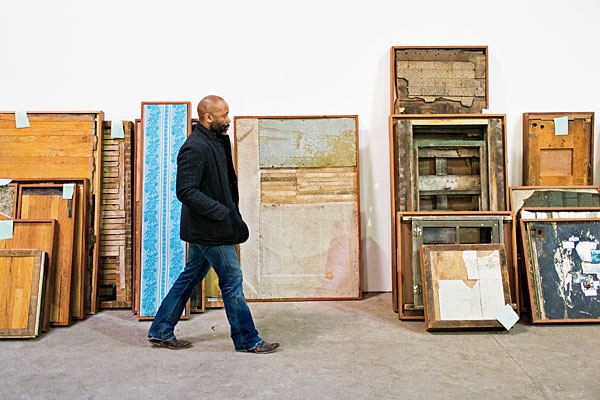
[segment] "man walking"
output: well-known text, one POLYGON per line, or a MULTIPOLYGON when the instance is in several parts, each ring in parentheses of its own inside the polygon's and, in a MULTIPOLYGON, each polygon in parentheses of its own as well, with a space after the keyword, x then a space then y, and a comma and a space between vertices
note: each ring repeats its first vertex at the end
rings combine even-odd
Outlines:
POLYGON ((177 350, 191 347, 191 342, 174 338, 174 329, 194 288, 206 275, 212 266, 218 277, 235 351, 271 353, 279 347, 279 343, 266 343, 259 337, 242 290, 242 274, 235 245, 246 241, 249 236, 249 231, 238 210, 239 197, 236 176, 233 165, 229 138, 226 132, 229 127, 228 104, 219 96, 207 96, 198 103, 199 123, 179 151, 177 162, 177 197, 182 202, 181 227, 180 238, 188 243, 188 262, 162 303, 148 332, 149 341, 156 346, 177 350))

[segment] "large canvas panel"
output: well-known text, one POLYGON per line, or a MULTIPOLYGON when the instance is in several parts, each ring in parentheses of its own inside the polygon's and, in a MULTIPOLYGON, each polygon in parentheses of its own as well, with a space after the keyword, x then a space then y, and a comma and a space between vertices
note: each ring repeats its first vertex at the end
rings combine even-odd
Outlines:
POLYGON ((142 160, 143 164, 142 189, 141 232, 140 255, 141 259, 140 270, 138 319, 150 319, 154 317, 162 301, 185 266, 186 258, 186 245, 180 238, 180 225, 181 205, 176 196, 176 166, 178 151, 185 141, 189 132, 190 122, 189 103, 181 104, 166 104, 144 103, 142 112, 143 146, 142 160))

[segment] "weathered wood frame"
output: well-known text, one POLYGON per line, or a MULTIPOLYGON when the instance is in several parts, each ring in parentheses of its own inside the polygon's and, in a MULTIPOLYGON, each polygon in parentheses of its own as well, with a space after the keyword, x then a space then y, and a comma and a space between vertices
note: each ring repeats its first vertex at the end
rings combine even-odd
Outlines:
POLYGON ((397 50, 416 50, 420 49, 425 50, 465 50, 482 51, 485 55, 485 65, 486 87, 485 86, 486 99, 485 108, 489 108, 489 89, 488 46, 392 46, 390 52, 390 114, 398 114, 395 109, 395 105, 397 100, 396 60, 396 56, 395 54, 397 50))
POLYGON ((527 239, 527 230, 526 225, 530 223, 543 222, 552 222, 556 223, 565 222, 600 222, 600 218, 591 218, 587 219, 575 218, 571 219, 557 218, 548 218, 546 219, 522 219, 519 221, 520 225, 520 231, 521 241, 523 248, 523 256, 525 267, 526 280, 528 287, 530 311, 530 316, 532 324, 575 323, 596 323, 600 322, 600 318, 596 319, 564 319, 560 320, 552 319, 541 320, 536 317, 536 312, 537 308, 534 294, 533 283, 531 277, 532 267, 529 255, 529 243, 527 239))
MULTIPOLYGON (((313 115, 311 116, 302 115, 298 116, 234 116, 233 158, 236 175, 238 172, 237 137, 236 129, 238 120, 243 119, 307 119, 330 118, 354 118, 356 122, 355 126, 356 136, 356 178, 357 190, 358 230, 357 234, 358 240, 358 246, 359 296, 350 298, 336 298, 332 297, 324 298, 294 298, 272 299, 247 299, 248 302, 264 302, 287 301, 315 301, 338 300, 358 300, 362 299, 363 287, 363 281, 362 276, 363 272, 362 263, 362 248, 361 223, 360 200, 360 175, 359 152, 359 126, 358 115, 313 115)), ((239 257, 239 245, 238 247, 238 259, 239 257)))
POLYGON ((463 251, 467 250, 484 251, 498 251, 500 264, 505 304, 511 304, 511 296, 508 271, 509 267, 505 250, 504 244, 462 244, 448 245, 440 244, 438 245, 425 245, 421 248, 420 257, 422 268, 423 293, 426 300, 424 313, 426 330, 431 330, 475 328, 496 328, 501 329, 502 325, 496 320, 438 320, 434 318, 435 296, 433 288, 433 281, 431 267, 429 258, 432 251, 463 251))
POLYGON ((421 274, 418 240, 418 235, 413 234, 413 227, 428 227, 469 228, 476 227, 491 228, 494 236, 493 222, 502 222, 502 228, 497 230, 496 237, 492 236, 492 240, 497 239, 506 249, 511 297, 515 303, 513 307, 520 313, 519 286, 519 278, 516 262, 517 258, 516 249, 516 227, 514 223, 514 215, 510 212, 455 212, 451 213, 437 212, 407 212, 396 214, 396 231, 394 236, 398 238, 395 261, 397 268, 393 272, 393 278, 398 306, 398 318, 405 320, 420 320, 424 319, 422 306, 415 307, 413 277, 421 274), (413 221, 419 221, 419 223, 413 225, 413 221))
MULTIPOLYGON (((537 141, 537 136, 530 134, 530 126, 529 122, 533 119, 552 119, 562 117, 567 117, 571 120, 578 119, 590 119, 590 142, 587 155, 577 153, 576 158, 584 157, 587 161, 587 171, 583 171, 583 182, 574 182, 575 185, 591 185, 593 181, 594 144, 594 112, 543 112, 539 113, 523 113, 523 141, 522 145, 523 149, 523 166, 522 170, 523 176, 522 180, 524 185, 540 186, 541 176, 532 175, 532 165, 540 167, 534 170, 541 173, 541 167, 537 161, 539 160, 533 160, 533 150, 531 142, 534 137, 537 141)), ((574 142, 581 139, 582 138, 573 138, 574 142)), ((569 135, 562 136, 567 137, 572 134, 569 131, 569 135)), ((558 150, 560 147, 552 147, 558 150)), ((573 155, 573 162, 575 159, 575 155, 573 155)), ((574 178, 576 175, 570 175, 574 178)))

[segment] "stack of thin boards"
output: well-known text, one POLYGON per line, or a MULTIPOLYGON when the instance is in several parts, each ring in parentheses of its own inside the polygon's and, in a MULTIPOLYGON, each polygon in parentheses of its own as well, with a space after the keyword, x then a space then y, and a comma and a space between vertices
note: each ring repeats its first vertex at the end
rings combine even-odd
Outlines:
POLYGON ((358 116, 286 117, 238 117, 234 118, 237 168, 240 191, 240 212, 248 224, 250 232, 250 240, 240 245, 239 254, 244 277, 244 293, 249 300, 300 300, 359 299, 362 295, 360 260, 360 233, 358 159, 358 116))
POLYGON ((82 319, 88 313, 95 313, 97 309, 96 296, 96 281, 98 270, 99 246, 95 243, 99 233, 101 213, 99 206, 101 201, 101 156, 102 140, 98 133, 102 130, 103 116, 102 112, 73 112, 69 113, 28 113, 28 127, 16 128, 15 113, 0 113, 0 177, 12 180, 9 185, 0 187, 1 219, 12 219, 12 227, 4 240, 0 240, 0 248, 9 250, 28 249, 44 251, 44 299, 40 299, 40 304, 48 300, 48 310, 39 314, 43 316, 41 327, 46 330, 49 323, 56 326, 65 326, 71 324, 71 318, 82 319))
POLYGON ((520 252, 522 281, 527 285, 522 289, 524 311, 529 311, 532 323, 600 322, 600 187, 589 186, 592 182, 594 113, 523 113, 523 181, 526 186, 510 188, 511 208, 517 217, 520 227, 518 248, 520 252))
POLYGON ((519 290, 515 248, 515 227, 512 214, 508 210, 508 195, 506 149, 506 115, 480 114, 488 106, 487 47, 391 47, 390 133, 392 228, 392 265, 393 307, 401 319, 425 319, 427 329, 498 328, 502 326, 495 316, 506 306, 518 309, 519 290))

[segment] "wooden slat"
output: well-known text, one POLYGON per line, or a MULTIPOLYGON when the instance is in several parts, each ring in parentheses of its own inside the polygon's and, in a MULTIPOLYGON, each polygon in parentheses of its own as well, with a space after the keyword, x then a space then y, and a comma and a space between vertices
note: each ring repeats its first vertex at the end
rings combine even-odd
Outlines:
POLYGON ((443 192, 447 191, 449 195, 454 191, 471 191, 478 192, 482 189, 479 175, 449 175, 443 176, 429 175, 419 176, 419 192, 423 194, 423 192, 443 192))

